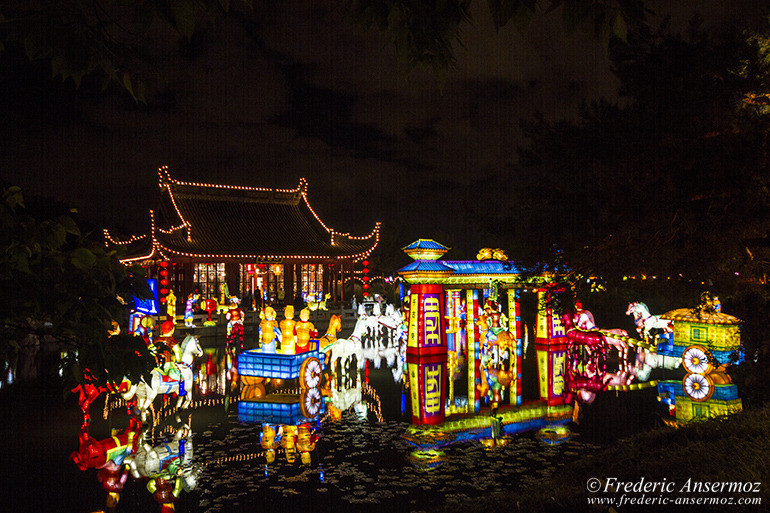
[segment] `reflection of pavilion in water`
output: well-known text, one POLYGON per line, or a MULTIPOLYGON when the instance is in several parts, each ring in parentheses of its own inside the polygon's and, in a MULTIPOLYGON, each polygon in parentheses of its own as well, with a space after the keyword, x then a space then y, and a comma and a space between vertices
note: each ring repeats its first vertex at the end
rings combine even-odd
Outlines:
MULTIPOLYGON (((366 301, 360 304, 357 311, 358 317, 353 336, 360 337, 363 358, 372 362, 375 368, 380 368, 384 360, 389 368, 393 369, 394 379, 398 382, 401 378, 403 358, 405 354, 403 323, 402 313, 391 304, 385 304, 384 299, 377 295, 374 301, 366 301)), ((364 365, 361 360, 359 366, 364 365)))
POLYGON ((567 352, 566 334, 560 319, 547 308, 546 299, 553 286, 551 276, 527 277, 499 251, 480 252, 479 261, 438 261, 448 248, 431 240, 421 239, 403 249, 415 261, 398 272, 411 285, 408 318, 408 336, 406 353, 413 425, 437 425, 438 430, 423 428, 410 429, 407 438, 420 446, 433 446, 465 437, 487 438, 563 425, 571 418, 572 409, 566 401, 565 377, 567 352), (524 340, 522 306, 533 295, 536 302, 534 338, 536 369, 524 368, 524 340), (533 383, 537 384, 534 397, 530 396, 533 383), (479 416, 483 408, 493 415, 479 416))

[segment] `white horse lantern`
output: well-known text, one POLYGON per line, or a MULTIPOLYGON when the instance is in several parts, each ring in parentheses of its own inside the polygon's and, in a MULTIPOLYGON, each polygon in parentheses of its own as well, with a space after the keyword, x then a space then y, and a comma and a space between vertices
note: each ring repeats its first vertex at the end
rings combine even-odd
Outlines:
POLYGON ((651 315, 649 310, 646 304, 642 302, 633 302, 629 304, 625 315, 633 315, 639 335, 648 341, 652 336, 651 330, 656 329, 662 330, 665 334, 673 331, 673 322, 663 319, 658 315, 651 315))
POLYGON ((135 455, 126 458, 125 462, 129 467, 131 474, 135 479, 155 477, 171 467, 190 464, 192 457, 192 440, 190 428, 186 424, 178 429, 172 441, 160 444, 153 447, 146 442, 139 447, 135 455))
POLYGON ((135 396, 137 400, 137 409, 141 412, 142 420, 145 420, 146 412, 152 404, 157 395, 176 393, 179 397, 176 408, 186 408, 192 401, 192 389, 194 376, 192 368, 192 364, 195 358, 203 354, 198 338, 192 335, 188 335, 181 344, 182 357, 178 363, 168 362, 156 368, 151 371, 151 379, 149 384, 143 380, 133 386, 122 396, 127 401, 135 396))

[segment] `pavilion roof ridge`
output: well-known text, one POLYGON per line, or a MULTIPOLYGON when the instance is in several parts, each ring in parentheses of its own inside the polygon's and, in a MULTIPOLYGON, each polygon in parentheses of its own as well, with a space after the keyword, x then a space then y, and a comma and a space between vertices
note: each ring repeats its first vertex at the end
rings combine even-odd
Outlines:
POLYGON ((172 195, 194 199, 241 202, 262 202, 282 204, 298 204, 303 195, 307 194, 308 188, 308 182, 304 177, 300 179, 296 188, 290 189, 245 186, 184 181, 173 178, 170 173, 168 166, 164 165, 158 169, 159 180, 158 184, 160 189, 165 189, 172 195))
MULTIPOLYGON (((357 261, 366 259, 379 243, 381 223, 377 221, 369 233, 359 236, 333 229, 324 223, 310 204, 307 196, 308 182, 303 178, 296 189, 274 189, 221 185, 182 181, 172 178, 167 165, 158 168, 159 186, 163 199, 158 212, 150 210, 150 230, 146 235, 132 237, 130 245, 125 246, 131 256, 123 260, 127 262, 145 261, 155 258, 183 257, 196 260, 274 258, 279 259, 350 260, 357 261), (271 223, 263 220, 274 220, 281 225, 280 231, 271 223)), ((114 238, 105 229, 105 244, 116 246, 123 242, 114 238)))

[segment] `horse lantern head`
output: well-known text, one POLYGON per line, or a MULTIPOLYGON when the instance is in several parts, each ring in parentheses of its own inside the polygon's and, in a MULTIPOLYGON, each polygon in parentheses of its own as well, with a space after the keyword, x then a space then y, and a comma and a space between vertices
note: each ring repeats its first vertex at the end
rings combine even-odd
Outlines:
POLYGON ((332 315, 330 318, 329 327, 329 332, 330 332, 334 331, 335 333, 340 331, 341 329, 341 320, 340 316, 336 315, 332 315))
POLYGON ((193 335, 187 335, 182 343, 182 349, 183 353, 188 353, 195 357, 199 357, 203 355, 203 352, 199 341, 197 337, 193 335))

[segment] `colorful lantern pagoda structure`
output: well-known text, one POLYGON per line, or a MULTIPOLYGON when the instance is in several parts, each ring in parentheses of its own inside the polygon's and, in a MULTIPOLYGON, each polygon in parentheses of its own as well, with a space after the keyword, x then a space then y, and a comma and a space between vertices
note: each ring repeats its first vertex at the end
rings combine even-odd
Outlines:
POLYGON ((548 308, 546 299, 549 294, 557 293, 552 275, 527 276, 499 250, 482 250, 475 261, 450 261, 440 259, 450 249, 430 239, 420 239, 402 249, 415 261, 397 271, 410 286, 406 360, 409 380, 413 425, 442 425, 444 429, 488 429, 489 417, 478 416, 483 402, 488 401, 494 412, 499 408, 501 423, 506 432, 541 428, 569 420, 573 408, 566 403, 565 372, 567 342, 565 330, 559 317, 548 308), (530 294, 538 302, 534 330, 534 346, 537 363, 537 375, 522 373, 524 332, 521 311, 521 294, 530 294), (538 399, 523 401, 522 380, 537 381, 538 399))
POLYGON ((160 278, 161 293, 171 291, 178 297, 187 297, 196 290, 205 298, 214 298, 224 305, 229 295, 263 297, 270 301, 293 302, 296 297, 315 299, 329 293, 332 300, 343 300, 343 282, 353 271, 354 262, 365 260, 378 244, 380 224, 376 223, 370 234, 358 237, 336 231, 323 222, 308 201, 308 183, 302 178, 295 189, 276 189, 189 182, 173 179, 166 165, 158 170, 158 184, 161 195, 160 208, 149 211, 150 225, 147 233, 120 240, 104 230, 106 246, 125 248, 124 264, 139 264, 147 268, 150 275, 160 278))

